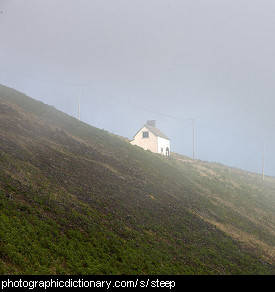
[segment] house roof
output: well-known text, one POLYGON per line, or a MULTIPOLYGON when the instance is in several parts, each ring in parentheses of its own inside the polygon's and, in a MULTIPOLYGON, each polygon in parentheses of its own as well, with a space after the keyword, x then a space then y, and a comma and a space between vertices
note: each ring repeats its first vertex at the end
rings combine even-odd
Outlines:
POLYGON ((140 131, 143 127, 145 127, 155 135, 155 136, 159 137, 169 140, 171 140, 165 135, 157 128, 147 124, 146 124, 133 136, 135 137, 140 131))

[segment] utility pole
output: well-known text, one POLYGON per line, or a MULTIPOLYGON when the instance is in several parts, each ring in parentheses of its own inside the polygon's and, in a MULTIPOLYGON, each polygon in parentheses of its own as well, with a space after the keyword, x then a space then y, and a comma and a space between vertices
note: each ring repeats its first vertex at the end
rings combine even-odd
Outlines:
POLYGON ((80 120, 80 100, 82 88, 80 84, 79 89, 78 104, 78 120, 80 120))
POLYGON ((195 159, 195 123, 194 119, 192 119, 193 125, 193 163, 195 159))
POLYGON ((195 122, 194 118, 190 117, 191 116, 186 116, 186 119, 191 120, 192 120, 193 132, 193 163, 195 159, 195 122))
POLYGON ((263 150, 262 165, 262 178, 263 182, 265 178, 265 172, 264 174, 265 168, 265 140, 263 137, 263 150))

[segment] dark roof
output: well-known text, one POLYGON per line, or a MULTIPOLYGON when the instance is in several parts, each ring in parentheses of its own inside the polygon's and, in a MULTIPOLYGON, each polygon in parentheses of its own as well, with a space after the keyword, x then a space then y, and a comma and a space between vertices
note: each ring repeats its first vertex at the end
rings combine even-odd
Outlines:
POLYGON ((170 140, 167 136, 162 133, 158 128, 151 126, 147 124, 144 126, 146 127, 155 135, 159 137, 161 137, 165 139, 170 140))
POLYGON ((135 134, 134 138, 137 134, 138 133, 139 133, 142 128, 145 127, 152 132, 155 136, 164 138, 165 139, 170 140, 167 136, 162 133, 158 128, 151 126, 147 124, 146 124, 135 134))

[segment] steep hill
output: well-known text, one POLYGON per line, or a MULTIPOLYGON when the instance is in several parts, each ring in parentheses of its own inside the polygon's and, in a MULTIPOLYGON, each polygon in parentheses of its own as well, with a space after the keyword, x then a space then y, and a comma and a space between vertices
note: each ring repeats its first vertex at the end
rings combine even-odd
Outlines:
POLYGON ((274 274, 274 215, 275 179, 269 176, 264 183, 258 175, 212 163, 198 161, 192 162, 189 158, 176 154, 168 158, 141 149, 114 135, 86 124, 55 109, 4 86, 0 86, 0 274, 274 274))

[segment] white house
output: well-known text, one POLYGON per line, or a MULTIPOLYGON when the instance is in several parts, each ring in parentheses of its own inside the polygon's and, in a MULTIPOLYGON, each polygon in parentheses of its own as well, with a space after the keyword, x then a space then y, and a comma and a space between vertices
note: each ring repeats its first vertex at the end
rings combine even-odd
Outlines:
POLYGON ((132 145, 136 145, 141 147, 146 150, 149 150, 155 153, 157 153, 168 156, 170 155, 170 139, 165 135, 158 129, 156 127, 156 121, 154 120, 150 120, 135 134, 134 139, 130 142, 132 145))

